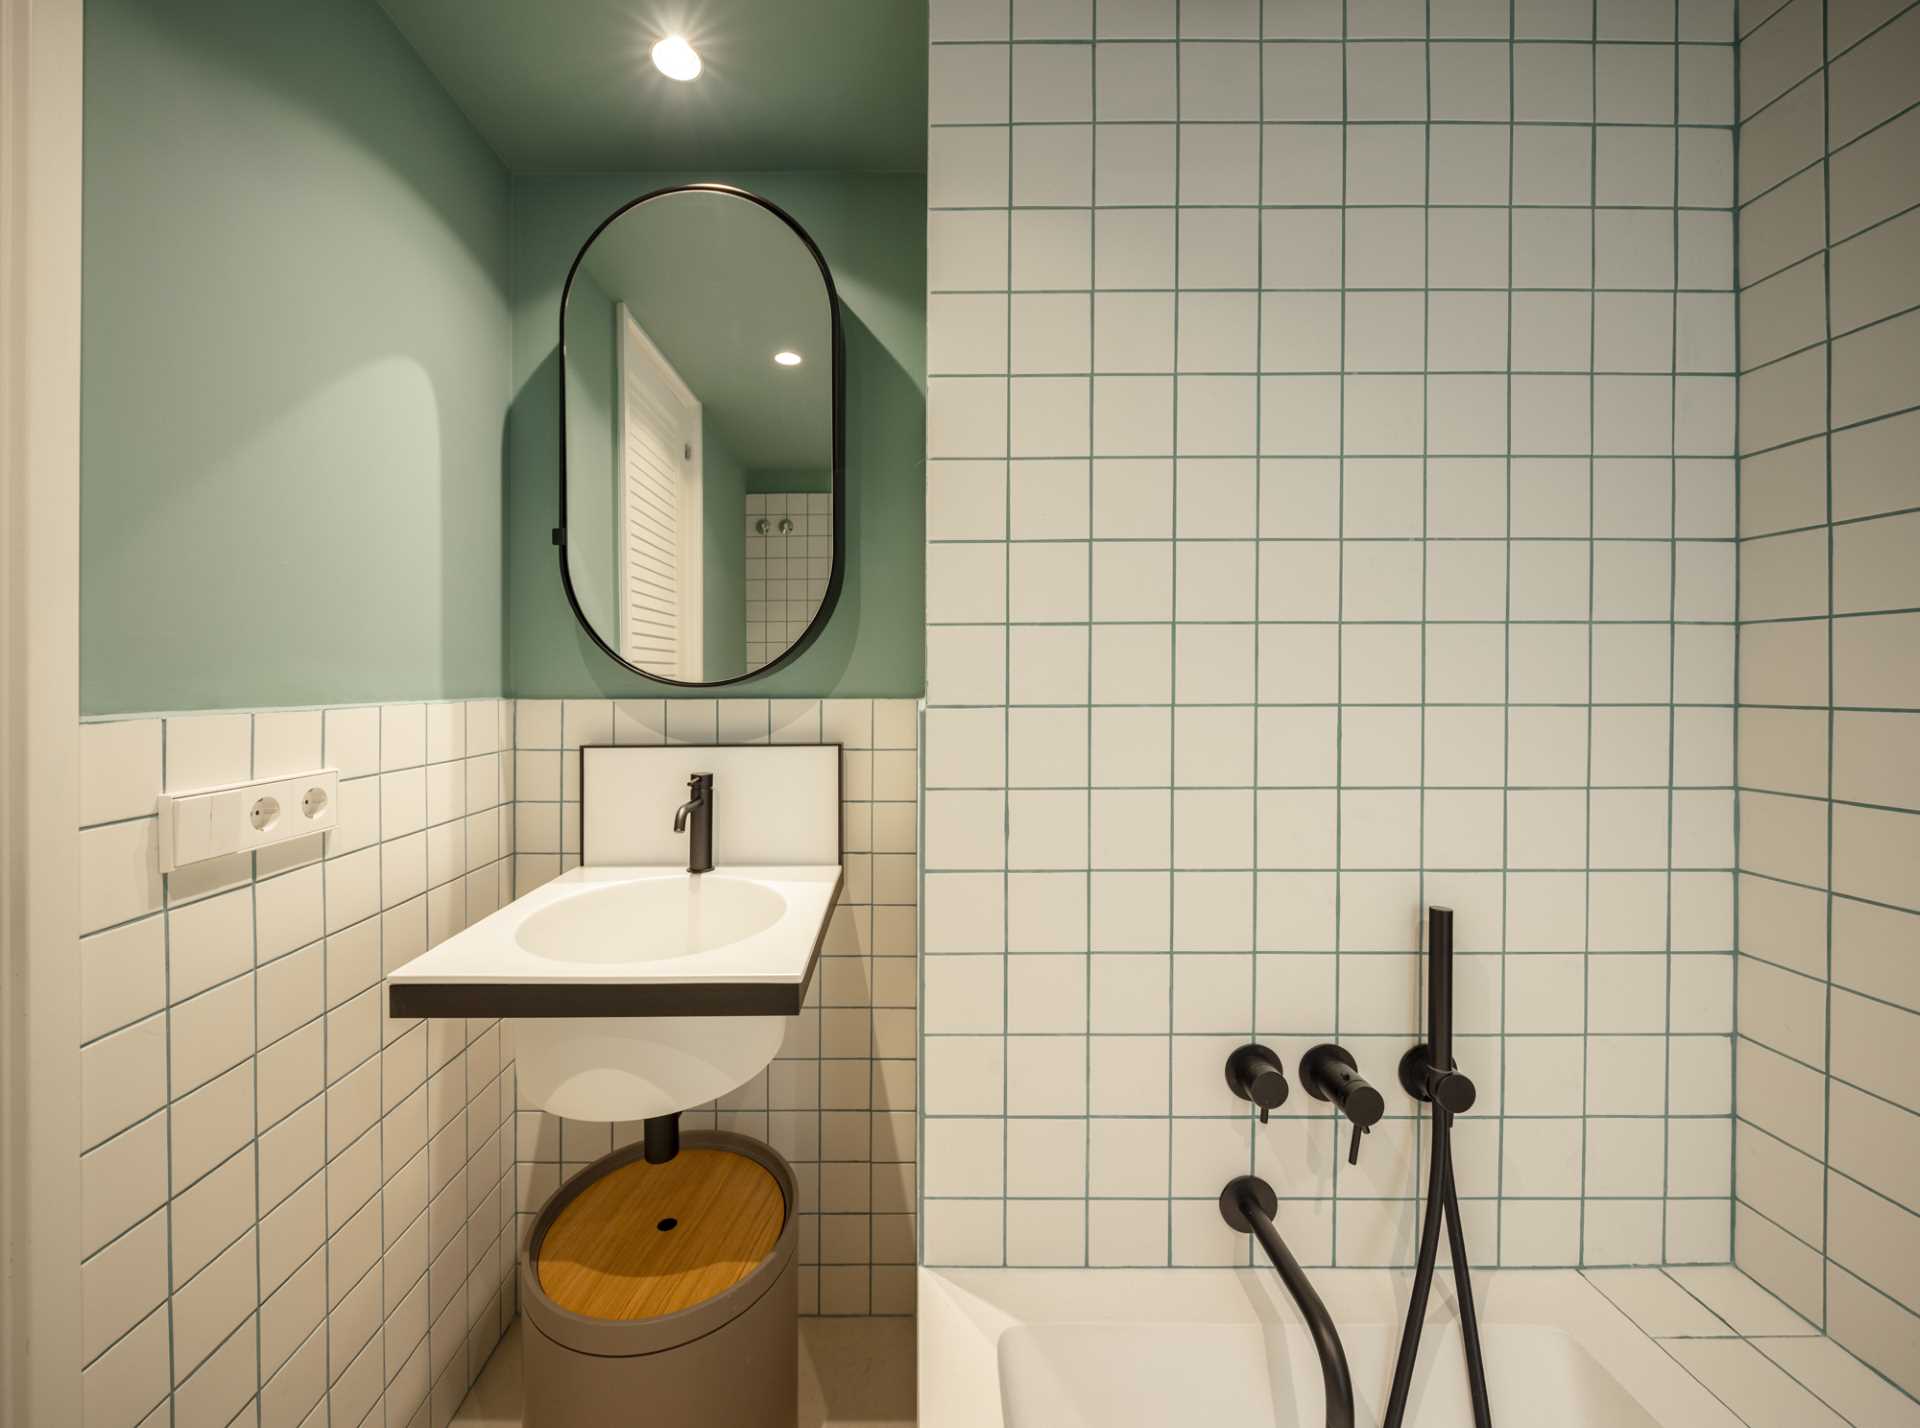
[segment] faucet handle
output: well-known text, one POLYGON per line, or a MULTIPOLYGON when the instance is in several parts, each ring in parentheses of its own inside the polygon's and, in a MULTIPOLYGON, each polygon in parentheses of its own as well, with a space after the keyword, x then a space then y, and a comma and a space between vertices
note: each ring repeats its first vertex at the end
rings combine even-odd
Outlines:
POLYGON ((1300 1072, 1302 1083, 1315 1099, 1330 1102, 1360 1128, 1369 1128, 1380 1120, 1385 1110, 1384 1098, 1358 1071, 1356 1059, 1346 1049, 1336 1044, 1324 1043, 1311 1048, 1302 1058, 1300 1072))
POLYGON ((1225 1070, 1227 1085, 1236 1097, 1250 1102, 1260 1108, 1260 1123, 1267 1124, 1271 1110, 1283 1104, 1290 1092, 1280 1057, 1270 1049, 1257 1043, 1249 1043, 1236 1049, 1227 1060, 1225 1070))
POLYGON ((1347 1163, 1351 1166, 1357 1166, 1362 1136, 1370 1133, 1370 1126, 1356 1122, 1353 1126, 1347 1163))
POLYGON ((1329 1101, 1353 1123, 1353 1130, 1348 1157, 1349 1165, 1357 1164, 1361 1139, 1384 1114, 1384 1098, 1358 1072, 1357 1063, 1351 1053, 1337 1044, 1323 1043, 1312 1048, 1302 1058, 1300 1072, 1302 1083, 1315 1099, 1329 1101))

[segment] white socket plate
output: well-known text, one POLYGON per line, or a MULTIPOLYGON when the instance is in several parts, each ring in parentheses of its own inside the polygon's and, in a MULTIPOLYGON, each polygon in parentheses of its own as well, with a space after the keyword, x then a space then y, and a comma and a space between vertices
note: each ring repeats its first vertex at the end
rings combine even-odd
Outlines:
POLYGON ((264 848, 334 829, 337 820, 338 771, 328 768, 309 773, 160 795, 159 801, 159 871, 164 872, 217 857, 264 848))

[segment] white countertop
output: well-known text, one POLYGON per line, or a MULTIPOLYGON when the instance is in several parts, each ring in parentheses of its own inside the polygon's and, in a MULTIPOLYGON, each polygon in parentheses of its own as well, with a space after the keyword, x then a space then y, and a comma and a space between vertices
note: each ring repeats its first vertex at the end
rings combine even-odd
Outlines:
POLYGON ((512 902, 390 973, 387 982, 404 986, 465 985, 580 986, 683 985, 797 985, 806 981, 841 885, 842 870, 838 865, 767 867, 723 867, 694 876, 677 867, 577 867, 512 902), (521 928, 538 914, 618 884, 663 880, 685 880, 694 877, 751 882, 778 894, 786 906, 772 926, 712 950, 621 960, 575 960, 540 954, 522 943, 521 928))

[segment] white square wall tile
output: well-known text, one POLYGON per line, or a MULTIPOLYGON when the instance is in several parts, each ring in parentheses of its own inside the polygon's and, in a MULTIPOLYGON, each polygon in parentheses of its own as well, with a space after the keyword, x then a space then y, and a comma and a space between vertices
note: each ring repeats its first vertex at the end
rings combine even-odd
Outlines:
POLYGON ((132 1023, 160 1009, 166 1001, 166 973, 163 918, 149 917, 80 940, 81 1036, 88 1042, 132 1023))
POLYGON ((1005 45, 946 44, 932 48, 929 85, 929 121, 934 124, 1002 123, 1008 118, 1010 52, 1005 45))
POLYGON ((166 1296, 166 1216, 153 1214, 87 1261, 80 1272, 82 1353, 88 1361, 107 1349, 124 1333, 142 1320, 166 1296))
POLYGON ((83 1254, 90 1255, 163 1204, 167 1194, 166 1116, 154 1115, 82 1157, 80 1180, 83 1254))
POLYGON ((158 862, 158 827, 153 819, 103 825, 83 831, 80 837, 80 869, 81 927, 82 933, 109 927, 159 909, 162 893, 158 862))
POLYGON ((168 1315, 156 1310, 84 1370, 82 1378, 82 1405, 87 1424, 130 1424, 157 1425, 170 1421, 168 1406, 153 1407, 165 1397, 170 1381, 168 1315))
POLYGON ((169 999, 177 1003, 253 967, 255 915, 251 888, 245 888, 171 910, 167 916, 168 931, 169 999))
POLYGON ((94 1146, 150 1114, 164 1103, 166 1092, 166 1027, 164 1018, 156 1015, 87 1045, 80 1054, 82 1145, 94 1146))
POLYGON ((166 752, 166 786, 169 791, 203 788, 247 780, 251 770, 251 715, 225 713, 175 716, 165 720, 166 752))
POLYGON ((83 826, 152 814, 161 785, 161 720, 145 719, 83 724, 80 733, 80 821, 83 826))

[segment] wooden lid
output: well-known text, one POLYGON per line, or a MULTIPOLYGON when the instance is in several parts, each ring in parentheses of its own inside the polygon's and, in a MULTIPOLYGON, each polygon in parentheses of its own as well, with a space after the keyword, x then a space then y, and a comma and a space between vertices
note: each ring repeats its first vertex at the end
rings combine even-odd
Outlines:
POLYGON ((786 1206, 775 1176, 753 1159, 728 1151, 687 1147, 665 1165, 633 1160, 593 1182, 559 1212, 540 1245, 536 1268, 541 1289, 559 1307, 585 1317, 628 1321, 662 1316, 689 1309, 724 1292, 748 1276, 773 1249, 784 1227, 786 1206))

